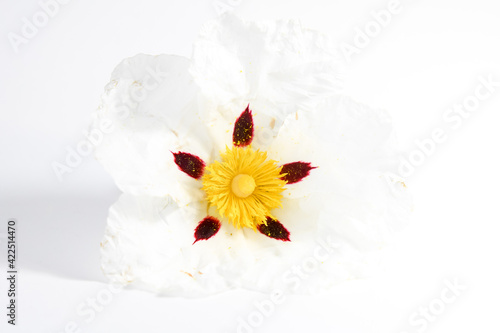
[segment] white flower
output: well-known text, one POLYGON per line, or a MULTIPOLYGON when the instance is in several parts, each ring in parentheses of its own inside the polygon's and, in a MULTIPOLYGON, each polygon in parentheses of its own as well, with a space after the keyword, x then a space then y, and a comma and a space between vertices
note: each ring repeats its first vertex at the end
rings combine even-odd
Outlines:
POLYGON ((105 237, 101 245, 103 271, 112 281, 136 286, 171 295, 200 296, 238 287, 263 291, 288 289, 294 292, 310 292, 323 289, 342 280, 364 276, 376 265, 380 251, 393 230, 403 226, 410 208, 410 200, 402 182, 389 176, 396 166, 397 158, 391 121, 384 112, 369 109, 339 94, 337 64, 325 38, 317 33, 303 29, 297 22, 248 23, 230 15, 205 26, 195 46, 192 59, 166 55, 156 56, 140 55, 124 60, 114 71, 94 120, 96 124, 109 118, 115 126, 96 149, 96 156, 124 193, 111 208, 105 237), (286 172, 282 165, 301 161, 301 167, 314 166, 303 170, 294 165, 286 172), (308 272, 307 279, 295 272, 297 265, 308 272), (295 171, 297 184, 290 180, 295 171), (261 162, 267 158, 265 168, 261 162))

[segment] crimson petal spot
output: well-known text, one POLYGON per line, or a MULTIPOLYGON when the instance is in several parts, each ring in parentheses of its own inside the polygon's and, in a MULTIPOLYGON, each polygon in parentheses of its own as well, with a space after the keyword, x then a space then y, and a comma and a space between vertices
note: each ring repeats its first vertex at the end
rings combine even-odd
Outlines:
POLYGON ((198 225, 196 229, 194 234, 195 240, 193 244, 200 240, 206 240, 217 234, 221 226, 221 225, 220 221, 216 218, 211 216, 208 216, 202 220, 198 225))
POLYGON ((235 124, 233 134, 233 142, 234 146, 240 147, 244 147, 250 145, 253 139, 254 133, 254 127, 253 122, 252 111, 250 110, 248 105, 246 109, 242 113, 236 121, 235 124))
POLYGON ((311 170, 318 167, 311 167, 311 163, 305 162, 294 162, 283 165, 281 173, 285 175, 281 178, 289 184, 293 184, 298 182, 309 175, 311 170))
POLYGON ((259 231, 260 232, 268 237, 284 241, 290 241, 289 237, 290 233, 279 221, 271 218, 272 217, 267 217, 266 221, 267 225, 265 224, 261 224, 257 227, 259 231))
POLYGON ((181 171, 192 177, 199 180, 202 176, 204 171, 205 165, 204 161, 200 158, 194 155, 188 153, 182 152, 178 152, 176 153, 172 153, 174 156, 174 160, 177 165, 181 171))

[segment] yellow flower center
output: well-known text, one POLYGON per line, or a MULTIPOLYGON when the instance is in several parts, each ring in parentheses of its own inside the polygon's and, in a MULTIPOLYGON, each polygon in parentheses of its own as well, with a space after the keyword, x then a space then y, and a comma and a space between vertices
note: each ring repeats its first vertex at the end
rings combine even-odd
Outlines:
POLYGON ((225 217, 237 227, 249 227, 256 229, 259 224, 265 223, 268 216, 273 218, 270 211, 281 206, 282 193, 286 182, 281 179, 281 168, 276 161, 267 159, 267 153, 250 148, 232 147, 221 153, 221 161, 216 161, 206 167, 203 179, 203 189, 207 195, 207 200, 211 206, 215 206, 221 215, 225 217))
POLYGON ((231 187, 233 192, 236 196, 241 198, 245 198, 252 194, 256 186, 255 180, 251 176, 244 174, 240 174, 233 178, 231 187))

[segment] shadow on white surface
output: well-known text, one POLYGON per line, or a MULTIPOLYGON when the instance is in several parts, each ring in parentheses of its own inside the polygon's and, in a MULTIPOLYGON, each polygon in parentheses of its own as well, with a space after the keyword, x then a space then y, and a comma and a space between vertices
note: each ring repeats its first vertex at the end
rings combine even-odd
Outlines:
POLYGON ((26 268, 66 278, 82 280, 106 281, 100 269, 99 245, 104 232, 109 207, 118 197, 118 193, 109 193, 94 197, 79 194, 51 196, 12 197, 0 200, 0 214, 3 219, 15 218, 18 223, 18 263, 21 270, 26 268))

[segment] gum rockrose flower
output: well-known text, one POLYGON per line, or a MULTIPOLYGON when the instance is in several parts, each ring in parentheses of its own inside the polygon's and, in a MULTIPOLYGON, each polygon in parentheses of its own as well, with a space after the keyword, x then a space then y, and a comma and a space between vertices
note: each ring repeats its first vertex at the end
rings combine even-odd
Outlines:
POLYGON ((367 276, 377 268, 385 245, 406 222, 411 208, 411 200, 402 179, 395 176, 399 159, 391 120, 385 112, 371 109, 340 94, 337 59, 326 37, 316 32, 305 29, 296 21, 249 22, 227 15, 205 25, 194 45, 192 57, 139 55, 125 60, 114 70, 93 120, 96 127, 105 119, 114 125, 96 148, 96 157, 112 177, 123 194, 110 209, 104 238, 101 244, 101 265, 104 273, 112 282, 126 284, 168 295, 202 296, 234 288, 242 288, 267 292, 278 289, 296 293, 317 292, 345 280, 367 276))

